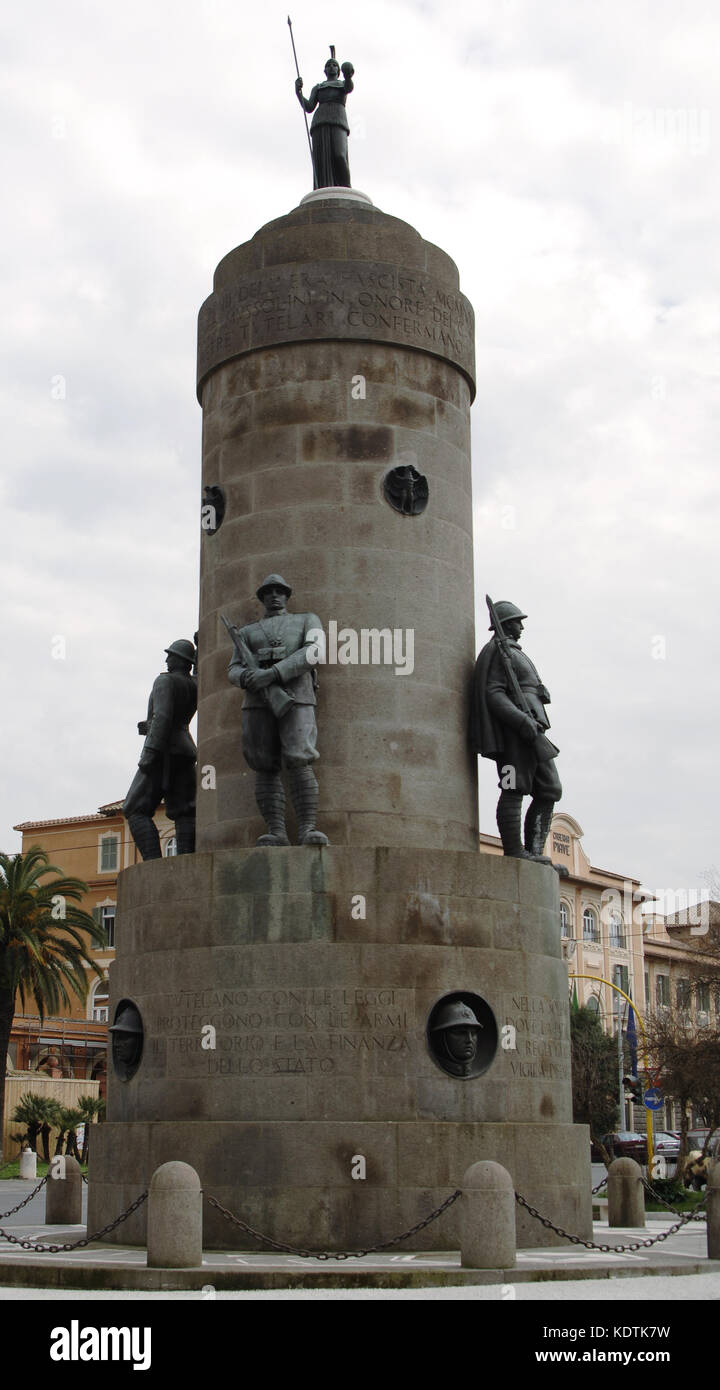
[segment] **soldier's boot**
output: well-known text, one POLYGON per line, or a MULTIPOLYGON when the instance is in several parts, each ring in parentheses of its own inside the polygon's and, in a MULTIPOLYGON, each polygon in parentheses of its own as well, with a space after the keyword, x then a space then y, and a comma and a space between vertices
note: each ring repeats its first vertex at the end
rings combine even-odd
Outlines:
POLYGON ((256 801, 267 827, 267 832, 259 837, 256 842, 258 846, 286 846, 290 844, 285 823, 285 794, 281 778, 279 773, 271 773, 257 772, 256 777, 256 801))
POLYGON ((502 790, 497 806, 496 817, 505 856, 533 860, 535 856, 524 848, 521 837, 522 793, 516 791, 502 790))
POLYGON ((298 844, 303 845, 326 845, 330 842, 324 833, 316 829, 316 825, 319 790, 317 781, 311 767, 307 765, 291 769, 290 775, 290 792, 298 823, 298 844))
POLYGON ((531 853, 536 862, 550 864, 561 877, 569 877, 568 870, 565 866, 557 864, 549 857, 543 853, 553 816, 555 802, 546 799, 534 798, 531 802, 526 815, 524 827, 524 840, 526 849, 531 853))
POLYGON ((130 831, 135 844, 140 853, 143 860, 158 859, 162 857, 158 830, 152 818, 142 813, 134 813, 127 818, 130 831))
POLYGON ((177 855, 195 853, 195 831, 196 823, 194 814, 187 816, 176 816, 175 821, 175 827, 177 855))
POLYGON ((539 863, 552 863, 551 859, 543 854, 544 848, 552 818, 554 803, 550 801, 534 798, 530 802, 526 815, 524 825, 524 846, 539 863))

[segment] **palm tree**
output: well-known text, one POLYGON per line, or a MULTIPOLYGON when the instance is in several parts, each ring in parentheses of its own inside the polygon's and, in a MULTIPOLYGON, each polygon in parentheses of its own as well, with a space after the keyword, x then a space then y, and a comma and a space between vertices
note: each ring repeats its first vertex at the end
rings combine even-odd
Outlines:
POLYGON ((26 1138, 30 1149, 37 1152, 37 1143, 43 1127, 48 1122, 53 1123, 54 1117, 49 1116, 49 1108, 55 1104, 46 1097, 33 1092, 26 1092, 20 1097, 11 1117, 12 1121, 26 1126, 26 1138))
POLYGON ((89 1146, 90 1126, 96 1117, 100 1119, 104 1113, 106 1106, 105 1098, 98 1096, 81 1095, 76 1103, 84 1122, 84 1132, 81 1159, 82 1164, 87 1164, 89 1146))
POLYGON ((33 999, 41 1019, 58 1012, 61 1006, 69 1006, 74 995, 84 1001, 88 993, 88 968, 102 979, 102 969, 86 957, 90 947, 101 948, 107 944, 105 930, 92 916, 75 905, 81 901, 88 888, 81 880, 63 875, 39 846, 32 846, 26 854, 8 855, 0 852, 0 1162, 2 1158, 2 1127, 8 1044, 18 995, 24 1008, 26 999, 33 999))
POLYGON ((79 1160, 79 1156, 77 1144, 77 1128, 83 1120, 83 1112, 77 1108, 70 1108, 58 1106, 57 1122, 60 1131, 55 1145, 55 1155, 66 1153, 79 1160))

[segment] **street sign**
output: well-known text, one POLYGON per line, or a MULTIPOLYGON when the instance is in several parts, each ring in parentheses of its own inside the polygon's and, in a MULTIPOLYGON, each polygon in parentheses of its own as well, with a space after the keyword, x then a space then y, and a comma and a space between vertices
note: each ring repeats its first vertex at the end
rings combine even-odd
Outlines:
POLYGON ((645 1108, 651 1111, 657 1111, 663 1108, 664 1102, 664 1098, 661 1090, 657 1087, 650 1087, 644 1092, 643 1101, 645 1108))

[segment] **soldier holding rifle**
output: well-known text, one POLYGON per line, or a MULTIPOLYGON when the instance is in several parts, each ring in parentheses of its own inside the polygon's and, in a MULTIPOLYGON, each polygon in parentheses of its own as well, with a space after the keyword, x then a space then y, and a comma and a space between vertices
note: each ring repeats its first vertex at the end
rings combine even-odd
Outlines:
POLYGON ((311 764, 318 758, 315 712, 317 679, 315 668, 308 660, 308 652, 322 629, 319 618, 313 613, 288 614, 285 607, 292 590, 279 574, 268 575, 256 592, 266 611, 263 618, 240 629, 222 618, 236 649, 227 672, 230 682, 246 691, 242 712, 242 747, 247 764, 256 774, 256 799, 268 831, 257 840, 258 845, 289 845, 285 821, 285 794, 281 777, 281 767, 288 769, 291 798, 298 822, 299 843, 303 845, 327 845, 327 837, 316 829, 318 786, 311 764))

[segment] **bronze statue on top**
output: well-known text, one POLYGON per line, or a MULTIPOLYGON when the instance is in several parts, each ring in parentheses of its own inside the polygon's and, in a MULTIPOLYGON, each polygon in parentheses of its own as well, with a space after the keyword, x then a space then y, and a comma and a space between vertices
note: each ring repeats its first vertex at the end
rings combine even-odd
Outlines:
POLYGON ((475 752, 496 762, 501 790, 497 808, 497 821, 505 855, 552 864, 543 852, 556 803, 563 794, 554 759, 559 751, 545 734, 550 725, 545 708, 551 698, 532 662, 518 644, 526 614, 510 602, 502 601, 495 605, 487 598, 493 636, 478 656, 473 681, 469 739, 475 752), (526 794, 532 797, 524 822, 524 840, 521 836, 522 800, 526 794))
POLYGON ((326 80, 313 86, 309 99, 302 94, 303 80, 298 73, 295 85, 297 97, 305 113, 315 111, 310 128, 314 182, 314 188, 351 186, 348 153, 349 126, 345 108, 347 96, 353 89, 354 66, 348 61, 339 66, 335 54, 335 46, 330 46, 331 57, 325 65, 326 80))

